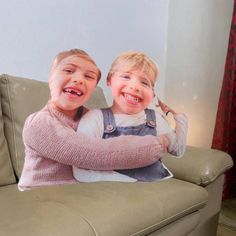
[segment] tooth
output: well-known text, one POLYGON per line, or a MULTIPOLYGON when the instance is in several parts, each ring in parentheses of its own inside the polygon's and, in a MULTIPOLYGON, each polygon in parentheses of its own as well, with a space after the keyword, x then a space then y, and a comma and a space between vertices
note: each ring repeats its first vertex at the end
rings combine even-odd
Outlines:
POLYGON ((140 100, 140 98, 136 97, 133 96, 125 93, 124 96, 125 94, 126 99, 136 102, 139 102, 140 100))

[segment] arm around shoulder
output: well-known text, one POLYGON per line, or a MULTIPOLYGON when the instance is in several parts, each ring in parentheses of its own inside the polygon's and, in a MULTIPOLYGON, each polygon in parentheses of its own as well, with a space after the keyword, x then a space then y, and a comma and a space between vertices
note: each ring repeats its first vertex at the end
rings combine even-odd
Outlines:
POLYGON ((67 165, 73 165, 81 168, 99 170, 126 169, 140 167, 150 165, 163 156, 165 149, 162 138, 151 136, 140 137, 136 136, 122 136, 105 140, 98 138, 90 138, 82 134, 77 134, 71 127, 65 126, 58 120, 52 117, 48 114, 43 114, 37 113, 27 118, 23 131, 23 138, 25 146, 30 150, 36 154, 67 165))

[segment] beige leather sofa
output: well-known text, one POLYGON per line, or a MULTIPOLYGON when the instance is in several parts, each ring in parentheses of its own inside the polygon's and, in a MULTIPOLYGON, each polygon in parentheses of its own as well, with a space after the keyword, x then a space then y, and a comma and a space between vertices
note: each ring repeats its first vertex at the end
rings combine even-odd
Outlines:
MULTIPOLYGON (((232 166, 232 161, 229 155, 220 151, 192 147, 188 147, 185 156, 181 159, 176 159, 166 156, 164 161, 174 174, 175 178, 159 182, 145 183, 111 183, 107 182, 44 187, 20 193, 17 188, 17 182, 20 176, 24 160, 24 148, 21 135, 23 126, 26 116, 42 107, 48 99, 48 88, 47 83, 5 75, 0 75, 0 92, 1 96, 0 109, 0 209, 0 236, 7 236, 96 236, 139 236, 143 235, 176 236, 212 236, 216 234, 217 223, 221 200, 224 172, 232 166)), ((88 104, 90 108, 105 106, 106 104, 101 88, 97 88, 95 95, 88 104)))

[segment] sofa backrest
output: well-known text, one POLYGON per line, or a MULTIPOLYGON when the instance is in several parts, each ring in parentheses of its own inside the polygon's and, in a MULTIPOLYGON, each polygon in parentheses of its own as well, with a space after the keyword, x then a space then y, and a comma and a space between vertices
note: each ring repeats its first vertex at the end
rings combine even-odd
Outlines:
MULTIPOLYGON (((5 144, 3 150, 1 145, 0 150, 1 157, 4 156, 4 170, 11 171, 11 175, 7 179, 9 183, 4 183, 7 184, 12 183, 15 178, 13 180, 14 174, 10 167, 13 167, 16 177, 18 180, 21 174, 24 162, 24 145, 22 139, 22 131, 25 120, 28 115, 43 108, 49 99, 49 90, 47 82, 38 81, 4 74, 0 76, 0 91, 1 97, 2 117, 0 125, 0 130, 2 125, 4 132, 0 138, 0 142, 5 144)), ((107 106, 106 101, 101 88, 97 87, 95 93, 87 104, 90 109, 107 106)), ((2 166, 0 158, 0 174, 2 171, 2 166)), ((0 183, 1 185, 1 178, 0 183)))
MULTIPOLYGON (((3 119, 1 101, 0 103, 0 186, 5 185, 11 184, 16 182, 16 181, 13 170, 9 152, 8 149, 7 142, 4 133, 4 128, 3 119)), ((1 93, 0 91, 0 96, 2 97, 1 93)))

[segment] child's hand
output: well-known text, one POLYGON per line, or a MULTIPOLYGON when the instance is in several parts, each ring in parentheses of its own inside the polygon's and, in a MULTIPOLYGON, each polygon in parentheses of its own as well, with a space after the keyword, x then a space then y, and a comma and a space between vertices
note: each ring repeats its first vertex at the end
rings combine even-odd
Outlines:
POLYGON ((169 141, 166 135, 162 135, 161 138, 162 136, 163 147, 164 145, 164 149, 166 152, 169 145, 169 141))
POLYGON ((160 107, 164 114, 167 115, 169 112, 173 114, 174 115, 178 113, 176 112, 164 103, 158 98, 157 97, 157 102, 156 107, 160 107))

